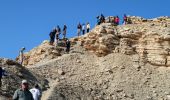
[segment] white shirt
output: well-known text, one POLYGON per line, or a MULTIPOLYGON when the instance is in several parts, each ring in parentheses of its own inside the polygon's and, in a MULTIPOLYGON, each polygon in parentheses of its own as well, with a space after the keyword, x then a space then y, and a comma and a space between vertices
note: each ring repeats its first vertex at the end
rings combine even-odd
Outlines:
POLYGON ((86 28, 87 26, 87 29, 90 29, 90 24, 87 24, 86 28))
POLYGON ((34 88, 32 89, 30 89, 31 94, 32 93, 34 100, 40 100, 38 99, 40 96, 40 91, 38 89, 34 88))

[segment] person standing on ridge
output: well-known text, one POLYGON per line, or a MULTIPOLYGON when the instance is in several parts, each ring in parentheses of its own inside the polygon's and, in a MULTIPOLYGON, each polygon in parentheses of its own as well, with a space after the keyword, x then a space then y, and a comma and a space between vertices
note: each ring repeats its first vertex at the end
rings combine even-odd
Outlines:
POLYGON ((120 24, 119 23, 120 20, 118 16, 115 17, 115 22, 116 26, 120 24))
POLYGON ((82 24, 82 33, 84 36, 85 32, 85 24, 82 24))
POLYGON ((101 14, 100 18, 100 22, 103 23, 105 23, 105 18, 103 14, 101 14))
POLYGON ((70 39, 67 39, 66 44, 66 52, 69 53, 71 45, 70 41, 68 40, 70 39))
POLYGON ((2 85, 2 76, 7 76, 5 69, 0 66, 0 89, 2 85))
POLYGON ((39 85, 37 83, 34 88, 30 89, 31 94, 32 93, 34 100, 41 100, 41 94, 39 89, 39 85))
POLYGON ((21 65, 23 65, 24 59, 24 53, 25 47, 22 47, 19 52, 19 61, 21 65))
POLYGON ((95 17, 97 18, 97 25, 100 25, 101 23, 100 16, 95 17))
POLYGON ((127 21, 128 19, 125 13, 123 19, 123 23, 125 26, 128 22, 127 21))
POLYGON ((64 24, 63 31, 63 39, 67 38, 66 37, 66 34, 67 28, 66 24, 64 24))
POLYGON ((56 28, 55 28, 50 32, 49 37, 50 35, 50 45, 53 45, 54 43, 56 31, 56 28))
POLYGON ((80 23, 79 23, 77 27, 78 33, 77 31, 78 34, 78 38, 81 34, 82 27, 80 23))
POLYGON ((3 74, 3 70, 1 66, 0 69, 0 87, 1 89, 2 81, 2 79, 1 81, 3 74))
POLYGON ((86 31, 88 34, 90 30, 90 26, 89 22, 87 22, 86 27, 86 31))
POLYGON ((58 44, 59 38, 60 32, 61 34, 61 30, 59 26, 59 24, 56 29, 56 47, 58 44))
POLYGON ((16 90, 13 96, 13 100, 34 100, 34 99, 31 92, 29 90, 29 85, 27 81, 28 80, 23 80, 21 84, 21 88, 16 90))

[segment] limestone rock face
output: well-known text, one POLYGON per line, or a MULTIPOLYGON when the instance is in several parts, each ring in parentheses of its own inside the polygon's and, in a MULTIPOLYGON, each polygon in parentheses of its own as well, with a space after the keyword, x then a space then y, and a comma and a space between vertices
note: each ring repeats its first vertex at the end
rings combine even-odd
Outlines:
POLYGON ((100 56, 104 56, 108 54, 109 53, 111 53, 114 48, 119 45, 119 38, 120 37, 116 36, 116 29, 111 25, 113 24, 107 23, 103 23, 102 25, 98 26, 96 26, 94 30, 93 30, 89 33, 84 36, 81 37, 77 39, 73 39, 71 40, 73 43, 77 41, 80 41, 82 46, 84 47, 88 50, 93 51, 96 55, 100 56))
MULTIPOLYGON (((63 47, 57 47, 50 45, 49 46, 49 41, 45 40, 44 42, 43 40, 43 43, 37 47, 33 48, 31 51, 24 53, 24 60, 23 65, 27 66, 28 65, 33 65, 43 60, 50 60, 55 58, 59 56, 61 56, 61 52, 65 50, 64 49, 63 47)), ((17 61, 19 61, 18 57, 19 58, 18 56, 17 61)), ((62 44, 61 42, 60 45, 62 44)))
MULTIPOLYGON (((162 17, 151 19, 145 19, 141 17, 129 16, 130 19, 132 24, 115 26, 110 23, 104 23, 100 25, 95 27, 91 32, 81 37, 74 39, 72 39, 72 42, 76 43, 76 41, 79 41, 84 48, 93 52, 98 56, 101 57, 113 52, 116 53, 123 53, 128 55, 139 54, 140 56, 140 60, 143 61, 148 62, 155 65, 162 66, 170 66, 170 53, 169 55, 170 47, 170 41, 169 43, 170 37, 170 18, 165 16, 166 17, 162 17)), ((114 17, 109 17, 112 18, 114 17)))

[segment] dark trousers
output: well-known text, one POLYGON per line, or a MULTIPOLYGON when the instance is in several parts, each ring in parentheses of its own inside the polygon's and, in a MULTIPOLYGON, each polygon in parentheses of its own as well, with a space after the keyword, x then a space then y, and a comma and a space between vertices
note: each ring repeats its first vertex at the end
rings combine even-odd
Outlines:
POLYGON ((87 33, 89 33, 89 29, 87 29, 87 33))
POLYGON ((50 37, 50 44, 52 45, 54 42, 54 37, 50 37))
POLYGON ((70 49, 70 46, 67 46, 66 48, 66 52, 69 53, 70 49))
POLYGON ((1 81, 2 77, 0 77, 0 87, 1 89, 2 81, 2 79, 1 81))
POLYGON ((85 30, 82 30, 82 34, 84 35, 85 34, 85 30))

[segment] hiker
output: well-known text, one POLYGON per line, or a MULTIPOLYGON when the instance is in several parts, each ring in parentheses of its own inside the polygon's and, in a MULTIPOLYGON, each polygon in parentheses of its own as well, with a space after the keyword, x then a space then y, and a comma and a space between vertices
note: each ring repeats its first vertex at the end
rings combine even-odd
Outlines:
POLYGON ((34 100, 41 100, 41 94, 39 89, 39 85, 37 84, 35 84, 35 87, 31 89, 30 90, 31 94, 32 93, 34 100))
POLYGON ((100 25, 101 23, 100 17, 99 16, 95 17, 97 18, 97 25, 100 25))
POLYGON ((70 41, 68 40, 70 39, 67 39, 66 44, 66 52, 69 53, 71 45, 70 41))
POLYGON ((100 18, 100 22, 103 23, 105 23, 105 18, 103 14, 101 14, 100 18))
POLYGON ((86 32, 89 33, 90 27, 89 21, 86 26, 86 32))
POLYGON ((1 89, 2 81, 2 79, 1 81, 3 74, 3 70, 1 66, 0 69, 0 87, 1 89))
POLYGON ((82 27, 80 23, 79 23, 77 27, 78 31, 78 38, 81 34, 82 27))
POLYGON ((66 33, 67 27, 64 23, 63 32, 63 39, 67 38, 66 37, 66 33))
POLYGON ((127 17, 125 13, 123 19, 123 23, 124 25, 128 24, 128 21, 127 23, 128 19, 127 17))
POLYGON ((13 96, 13 100, 34 100, 34 99, 31 92, 29 90, 29 85, 27 81, 28 80, 23 80, 21 84, 21 88, 16 90, 13 96))
POLYGON ((4 68, 0 67, 0 89, 2 85, 2 76, 7 76, 7 74, 4 68))
POLYGON ((50 45, 53 45, 55 37, 56 29, 55 28, 50 32, 49 37, 50 35, 50 45))
POLYGON ((119 25, 119 20, 120 20, 118 16, 116 16, 114 20, 116 20, 114 22, 116 26, 119 25))
POLYGON ((24 54, 23 53, 25 49, 25 47, 22 47, 19 52, 19 62, 22 66, 24 59, 24 54))
POLYGON ((59 24, 56 29, 56 47, 58 44, 59 38, 60 32, 61 34, 61 30, 59 26, 59 24))
POLYGON ((109 15, 108 19, 108 23, 111 23, 111 17, 109 15))
POLYGON ((85 24, 82 24, 82 33, 84 36, 85 32, 85 24))

